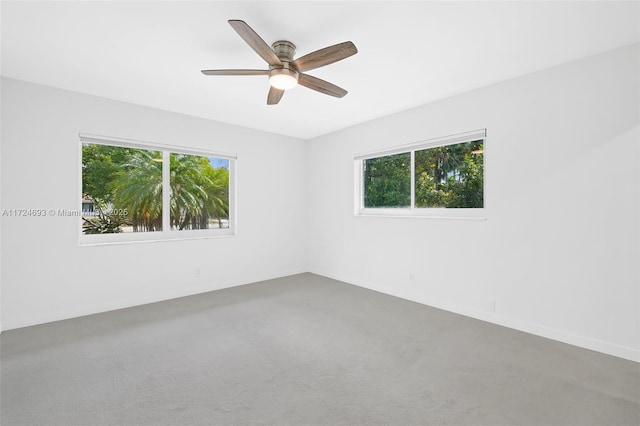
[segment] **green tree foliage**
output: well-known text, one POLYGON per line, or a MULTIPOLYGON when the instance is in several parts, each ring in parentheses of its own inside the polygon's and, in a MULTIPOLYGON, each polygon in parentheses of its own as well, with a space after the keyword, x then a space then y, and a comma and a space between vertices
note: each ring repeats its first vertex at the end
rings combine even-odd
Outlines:
POLYGON ((171 154, 171 175, 170 179, 171 191, 171 227, 177 229, 207 229, 210 218, 217 219, 220 226, 221 218, 228 217, 228 170, 223 168, 214 169, 207 158, 193 155, 171 154))
POLYGON ((131 155, 131 149, 113 146, 94 144, 83 144, 82 149, 82 189, 83 195, 90 195, 91 198, 100 202, 112 202, 112 183, 115 179, 121 170, 121 165, 127 163, 131 155))
POLYGON ((218 222, 218 226, 222 228, 222 218, 229 218, 229 169, 221 167, 219 168, 214 168, 209 165, 203 172, 203 175, 208 179, 211 184, 206 189, 207 193, 208 211, 208 216, 215 218, 218 222))
POLYGON ((364 160, 364 208, 387 207, 408 207, 411 202, 411 153, 403 153, 399 154, 364 160))
MULTIPOLYGON (((83 196, 92 199, 97 212, 96 216, 85 221, 85 233, 110 233, 121 232, 121 226, 125 224, 133 227, 134 232, 162 230, 162 153, 158 151, 88 144, 83 146, 83 196), (102 207, 108 204, 115 212, 127 211, 126 223, 110 218, 102 207)), ((207 157, 170 153, 170 221, 172 229, 204 229, 209 227, 210 220, 217 221, 219 227, 223 218, 228 218, 229 210, 229 174, 227 168, 213 168, 207 157)))
POLYGON ((120 164, 116 177, 111 185, 113 189, 111 199, 116 210, 127 209, 129 213, 128 218, 132 225, 134 232, 143 231, 157 231, 162 230, 162 164, 160 160, 162 156, 160 152, 134 149, 127 162, 120 164))
POLYGON ((416 207, 475 208, 483 208, 483 140, 469 142, 422 150, 415 152, 415 189, 416 207))

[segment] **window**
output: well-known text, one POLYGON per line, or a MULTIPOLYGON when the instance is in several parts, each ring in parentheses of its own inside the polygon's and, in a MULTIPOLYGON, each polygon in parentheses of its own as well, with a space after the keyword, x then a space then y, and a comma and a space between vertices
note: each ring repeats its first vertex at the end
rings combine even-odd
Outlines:
POLYGON ((486 131, 482 130, 414 144, 385 152, 369 154, 356 157, 355 162, 357 176, 356 213, 362 215, 404 215, 450 217, 482 217, 484 209, 484 154, 486 131))
POLYGON ((80 237, 83 244, 191 238, 233 234, 233 175, 235 155, 203 152, 177 147, 146 144, 128 140, 81 135, 81 210, 80 237))
POLYGON ((415 177, 415 208, 483 208, 483 202, 484 140, 473 141, 425 149, 415 151, 414 173, 415 177))
POLYGON ((170 217, 171 229, 180 231, 198 229, 221 228, 228 228, 229 218, 229 160, 213 157, 170 153, 170 217))
POLYGON ((364 160, 364 208, 388 208, 409 207, 411 204, 411 152, 410 152, 368 159, 364 160))

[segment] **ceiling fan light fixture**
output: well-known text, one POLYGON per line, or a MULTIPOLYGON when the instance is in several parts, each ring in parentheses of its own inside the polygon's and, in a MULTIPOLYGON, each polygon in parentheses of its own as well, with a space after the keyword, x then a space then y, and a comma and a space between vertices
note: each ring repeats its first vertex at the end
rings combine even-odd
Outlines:
POLYGON ((277 68, 271 70, 269 74, 269 81, 270 85, 277 89, 284 90, 292 89, 297 86, 298 82, 298 73, 292 69, 286 68, 277 68))

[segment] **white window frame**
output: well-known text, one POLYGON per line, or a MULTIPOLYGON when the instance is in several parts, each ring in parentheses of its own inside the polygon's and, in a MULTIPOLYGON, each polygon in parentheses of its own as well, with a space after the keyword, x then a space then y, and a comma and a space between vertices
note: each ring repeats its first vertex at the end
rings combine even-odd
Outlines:
POLYGON ((486 220, 486 207, 487 203, 486 190, 486 162, 487 142, 486 128, 478 130, 422 141, 389 149, 361 154, 354 157, 354 215, 359 216, 400 217, 418 217, 423 218, 448 219, 486 220), (484 143, 485 166, 483 184, 483 208, 425 208, 415 207, 415 151, 479 140, 481 139, 484 143), (370 159, 398 154, 411 152, 411 203, 409 207, 364 208, 364 161, 370 159))
POLYGON ((229 160, 229 227, 192 230, 170 230, 170 209, 168 208, 170 201, 170 167, 163 167, 163 222, 162 231, 107 234, 83 234, 82 225, 82 215, 79 215, 79 221, 77 227, 79 234, 79 245, 83 246, 164 241, 186 240, 235 236, 237 229, 236 200, 236 170, 237 155, 188 147, 147 142, 121 138, 80 133, 78 146, 79 158, 78 179, 79 185, 78 189, 79 211, 82 212, 82 146, 86 143, 158 151, 162 152, 163 158, 163 165, 170 165, 170 153, 215 157, 229 160))

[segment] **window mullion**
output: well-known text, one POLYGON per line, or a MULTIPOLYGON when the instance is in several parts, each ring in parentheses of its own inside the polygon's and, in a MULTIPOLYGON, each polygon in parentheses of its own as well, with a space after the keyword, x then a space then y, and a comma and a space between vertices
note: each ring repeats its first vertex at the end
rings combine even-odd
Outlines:
POLYGON ((359 208, 360 210, 364 208, 365 206, 365 198, 364 194, 365 188, 365 178, 364 174, 365 168, 365 160, 361 160, 360 163, 359 176, 360 174, 360 185, 359 192, 360 196, 359 203, 359 208))
POLYGON ((171 195, 170 178, 170 151, 163 151, 162 184, 162 199, 163 197, 162 206, 162 228, 164 232, 170 231, 170 199, 171 195))
POLYGON ((413 210, 415 206, 415 150, 411 150, 410 170, 411 176, 410 184, 411 186, 410 191, 411 199, 410 210, 413 210))

